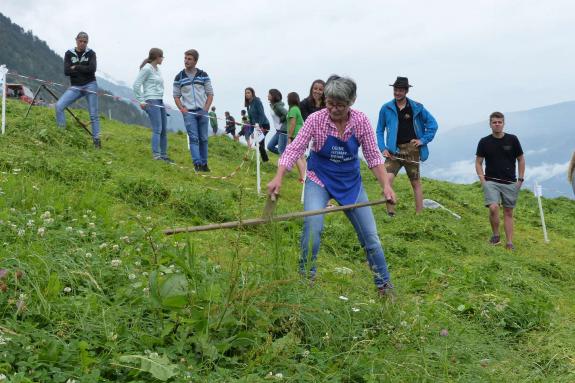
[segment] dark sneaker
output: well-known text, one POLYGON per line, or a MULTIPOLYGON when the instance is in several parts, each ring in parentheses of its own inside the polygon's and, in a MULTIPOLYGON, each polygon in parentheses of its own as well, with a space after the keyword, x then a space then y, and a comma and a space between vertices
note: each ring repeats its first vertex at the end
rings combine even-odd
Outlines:
POLYGON ((170 164, 175 164, 175 161, 174 161, 170 158, 166 156, 166 157, 161 158, 167 163, 170 164))
POLYGON ((153 160, 158 161, 162 160, 164 159, 160 156, 153 156, 153 160))
POLYGON ((202 165, 198 164, 194 164, 194 170, 197 172, 202 171, 202 165))
POLYGON ((396 213, 394 212, 389 211, 388 210, 387 215, 392 218, 395 217, 396 213))
POLYGON ((383 285, 378 287, 378 292, 381 297, 393 297, 394 295, 394 287, 392 283, 391 282, 387 282, 383 285))
POLYGON ((500 236, 494 235, 490 238, 489 243, 489 244, 493 245, 497 245, 501 243, 500 236))
POLYGON ((99 138, 95 138, 93 139, 94 147, 97 149, 101 149, 101 140, 99 138))
POLYGON ((206 172, 210 172, 211 171, 208 166, 209 165, 206 164, 202 165, 202 171, 206 172))
POLYGON ((505 247, 506 250, 513 251, 515 250, 513 243, 507 243, 505 247))

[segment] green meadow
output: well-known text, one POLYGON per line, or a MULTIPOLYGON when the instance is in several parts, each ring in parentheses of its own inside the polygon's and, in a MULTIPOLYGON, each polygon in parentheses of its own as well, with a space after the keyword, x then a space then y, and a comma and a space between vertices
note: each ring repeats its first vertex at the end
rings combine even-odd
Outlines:
MULTIPOLYGON (((266 196, 257 194, 255 153, 223 136, 209 138, 210 175, 228 175, 243 162, 235 176, 222 180, 195 175, 184 134, 169 134, 169 153, 176 165, 151 160, 150 130, 102 119, 102 151, 93 149, 90 137, 69 118, 66 131, 56 128, 53 110, 36 107, 25 120, 26 104, 8 100, 6 133, 0 141, 0 382, 366 382, 575 382, 575 201, 563 198, 543 200, 550 242, 544 244, 536 199, 531 192, 522 190, 516 212, 515 252, 487 245, 490 229, 479 183, 464 186, 424 178, 424 193, 463 217, 459 221, 444 210, 427 210, 415 217, 410 185, 404 175, 399 177, 394 188, 399 198, 396 218, 388 218, 382 205, 373 208, 395 288, 395 300, 379 298, 353 228, 341 212, 327 215, 318 265, 318 278, 312 286, 297 273, 301 220, 243 228, 164 236, 163 229, 236 220, 261 216, 266 196)), ((286 176, 276 213, 302 211, 297 173, 286 176)), ((371 199, 380 198, 380 189, 368 169, 362 164, 364 183, 371 199)), ((262 188, 275 175, 277 158, 273 154, 269 163, 262 164, 262 188)))

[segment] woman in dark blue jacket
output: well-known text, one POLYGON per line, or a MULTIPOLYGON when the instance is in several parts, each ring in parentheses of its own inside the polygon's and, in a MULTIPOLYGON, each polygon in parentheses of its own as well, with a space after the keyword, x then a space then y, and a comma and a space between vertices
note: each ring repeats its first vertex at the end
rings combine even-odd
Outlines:
MULTIPOLYGON (((265 137, 270 129, 270 125, 268 120, 265 114, 263 105, 260 99, 255 96, 255 92, 253 88, 249 87, 245 89, 245 107, 247 108, 249 120, 252 125, 259 124, 261 130, 265 137)), ((259 142, 259 149, 261 157, 263 162, 267 162, 269 159, 266 151, 265 144, 265 138, 259 142)))

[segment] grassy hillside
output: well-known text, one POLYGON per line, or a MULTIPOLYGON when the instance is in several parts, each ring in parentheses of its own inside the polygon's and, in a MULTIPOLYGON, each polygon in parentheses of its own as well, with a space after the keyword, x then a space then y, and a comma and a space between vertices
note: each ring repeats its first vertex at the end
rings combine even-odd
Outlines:
MULTIPOLYGON (((0 241, 0 374, 9 382, 148 382, 166 380, 177 382, 428 382, 449 381, 474 382, 572 382, 575 378, 575 202, 564 199, 543 200, 551 242, 544 245, 534 195, 522 190, 517 211, 515 253, 487 245, 489 229, 480 187, 424 180, 425 194, 463 216, 460 222, 444 211, 427 211, 415 218, 408 181, 400 175, 395 189, 400 197, 396 219, 387 218, 381 206, 374 209, 397 294, 395 302, 378 298, 353 229, 342 214, 327 215, 316 284, 312 286, 299 278, 296 269, 301 222, 165 237, 160 231, 167 227, 217 222, 259 216, 265 200, 255 193, 255 162, 251 156, 235 177, 223 181, 194 176, 184 135, 169 136, 169 155, 177 161, 176 167, 150 160, 149 130, 103 120, 103 150, 95 151, 87 134, 72 125, 65 132, 55 127, 53 110, 35 109, 30 119, 22 120, 26 105, 9 101, 7 134, 0 138, 0 241)), ((210 138, 210 165, 213 175, 227 175, 241 162, 246 149, 224 137, 210 138)), ((278 212, 299 211, 299 185, 292 173, 286 178, 278 212)), ((372 200, 380 195, 372 176, 364 168, 364 181, 372 200)), ((264 185, 274 175, 275 165, 263 164, 264 185)))

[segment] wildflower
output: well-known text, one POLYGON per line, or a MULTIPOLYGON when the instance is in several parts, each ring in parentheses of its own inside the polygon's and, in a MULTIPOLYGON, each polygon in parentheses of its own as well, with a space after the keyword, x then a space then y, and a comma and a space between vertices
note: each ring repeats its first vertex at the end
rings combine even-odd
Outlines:
POLYGON ((275 378, 279 380, 283 379, 283 374, 281 373, 276 373, 275 376, 275 378))
POLYGON ((136 275, 132 273, 128 275, 129 280, 133 280, 136 279, 136 275))
POLYGON ((73 230, 73 228, 69 226, 65 228, 65 231, 68 232, 72 232, 73 230))
POLYGON ((147 221, 151 221, 152 220, 151 216, 147 216, 146 219, 147 221))
POLYGON ((0 373, 0 381, 6 380, 6 378, 7 378, 5 374, 0 373))
POLYGON ((25 230, 23 229, 19 229, 17 233, 17 235, 21 237, 24 236, 25 232, 25 230))
POLYGON ((70 293, 72 290, 71 288, 67 286, 68 287, 66 287, 62 290, 66 293, 70 293))
POLYGON ((43 236, 44 236, 45 232, 46 229, 44 227, 40 227, 39 229, 38 227, 37 233, 38 235, 43 236))
POLYGON ((35 224, 34 220, 28 220, 27 225, 29 227, 30 227, 34 226, 34 222, 35 224))
POLYGON ((41 190, 35 185, 33 185, 32 188, 37 191, 41 190))
POLYGON ((70 378, 66 380, 66 383, 76 383, 78 382, 74 379, 70 378))
POLYGON ((349 299, 346 297, 342 295, 338 297, 340 298, 339 299, 344 301, 348 301, 349 299))
POLYGON ((88 209, 84 212, 86 212, 86 214, 91 214, 92 212, 92 210, 88 209))
POLYGON ((150 293, 149 292, 149 288, 148 287, 144 287, 142 291, 146 294, 150 293))
POLYGON ((302 357, 306 358, 310 355, 310 351, 309 350, 305 350, 302 354, 302 357))
POLYGON ((92 253, 89 253, 89 252, 85 254, 86 259, 87 258, 91 258, 92 257, 92 253))
POLYGON ((133 263, 137 266, 141 266, 141 262, 140 261, 136 261, 133 263))
POLYGON ((442 329, 440 332, 440 336, 445 337, 449 335, 449 333, 447 329, 442 329))
POLYGON ((116 244, 115 243, 112 247, 112 250, 116 252, 119 251, 119 246, 116 244))
POLYGON ((339 274, 348 275, 353 273, 353 270, 347 267, 336 267, 335 270, 335 272, 339 274))
POLYGON ((99 249, 103 249, 107 247, 107 243, 102 243, 99 247, 99 249))
POLYGON ((114 267, 119 267, 121 264, 122 263, 121 260, 117 259, 113 259, 111 262, 111 266, 114 267))
POLYGON ((5 337, 1 335, 0 336, 0 345, 4 345, 8 343, 11 339, 12 338, 5 337))
POLYGON ((401 326, 406 327, 408 326, 408 323, 405 321, 401 321, 400 324, 401 326))
POLYGON ((51 215, 50 211, 45 211, 41 216, 40 218, 42 219, 46 219, 51 217, 51 215))
POLYGON ((119 238, 126 243, 129 243, 130 241, 129 237, 127 236, 122 236, 124 237, 119 238))
POLYGON ((352 311, 354 312, 358 312, 361 310, 359 308, 353 307, 352 306, 352 311))
POLYGON ((90 234, 92 238, 96 238, 97 237, 97 233, 95 232, 91 232, 90 234))
POLYGON ((85 213, 82 217, 82 218, 87 219, 88 217, 85 213))
POLYGON ((89 228, 95 228, 96 224, 95 226, 95 223, 91 222, 88 224, 89 228))
POLYGON ((45 220, 44 218, 44 222, 47 226, 48 225, 54 222, 54 219, 52 218, 46 218, 45 220))
POLYGON ((77 232, 82 238, 83 236, 84 238, 85 234, 83 230, 78 230, 77 232))

